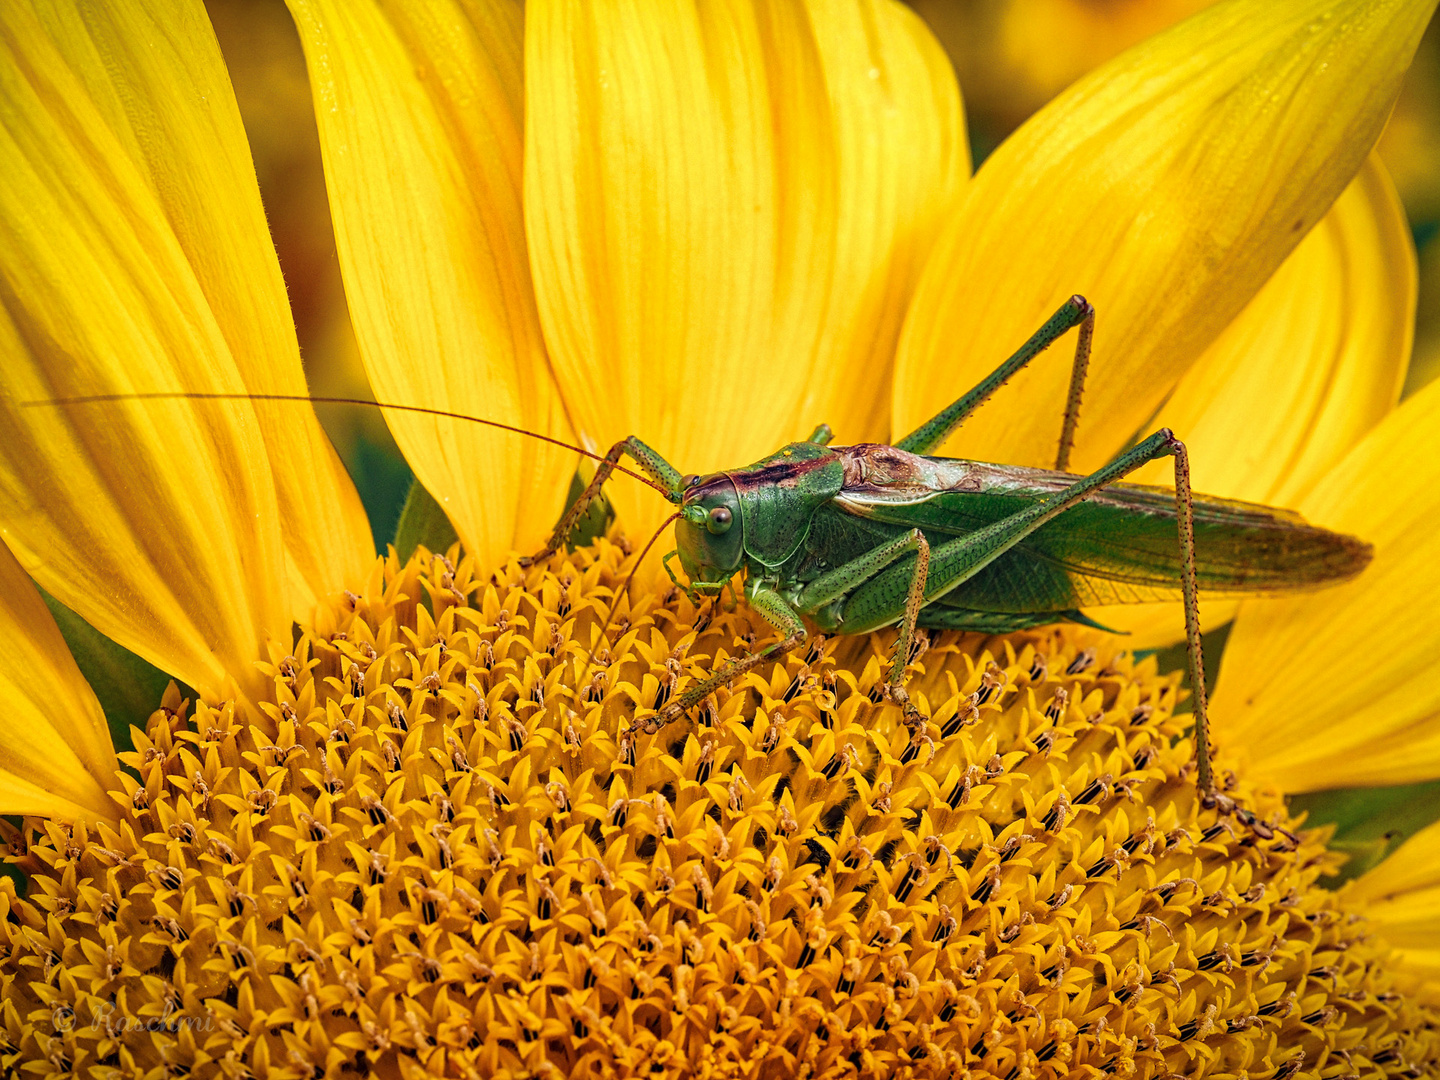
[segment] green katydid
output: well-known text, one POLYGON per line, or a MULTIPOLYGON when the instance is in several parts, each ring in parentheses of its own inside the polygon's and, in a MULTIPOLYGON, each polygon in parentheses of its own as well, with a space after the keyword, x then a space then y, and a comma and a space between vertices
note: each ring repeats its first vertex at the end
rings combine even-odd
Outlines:
MULTIPOLYGON (((731 661, 672 698, 640 728, 657 731, 745 672, 801 645, 808 636, 806 617, 824 633, 858 634, 898 624, 899 632, 886 690, 913 728, 924 722, 905 690, 905 666, 917 628, 1009 632, 1066 620, 1094 625, 1079 610, 1085 606, 1166 599, 1178 590, 1183 599, 1196 735, 1197 785, 1207 798, 1216 798, 1210 762, 1197 592, 1258 593, 1300 589, 1346 580, 1364 569, 1372 551, 1363 541, 1313 526, 1287 510, 1191 494, 1186 447, 1168 428, 1159 430, 1086 477, 1064 472, 1075 433, 1094 326, 1094 309, 1075 295, 994 372, 921 427, 895 443, 832 447, 828 425, 752 465, 703 476, 685 476, 634 435, 618 442, 603 456, 499 422, 416 405, 381 403, 380 407, 480 423, 561 445, 601 462, 591 482, 558 523, 546 548, 522 562, 529 565, 557 552, 617 469, 648 483, 675 505, 676 549, 665 557, 665 567, 692 598, 718 593, 743 572, 747 603, 780 633, 780 640, 731 661), (1054 471, 927 456, 1004 382, 1066 332, 1080 330, 1054 471), (1142 465, 1167 455, 1174 461, 1175 491, 1118 482, 1142 465), (688 581, 681 583, 669 563, 677 556, 688 581), (619 466, 621 457, 630 457, 644 476, 619 466)), ((159 392, 67 398, 33 405, 179 397, 372 404, 352 399, 300 395, 159 392)))
POLYGON ((1213 796, 1197 598, 1199 577, 1209 591, 1257 593, 1315 586, 1351 578, 1368 564, 1371 548, 1361 541, 1306 524, 1295 514, 1258 505, 1191 495, 1186 447, 1169 429, 1159 430, 1087 477, 1066 473, 1093 336, 1094 310, 1083 297, 1074 296, 990 376, 895 445, 868 444, 831 448, 828 426, 752 465, 699 477, 684 476, 635 436, 615 443, 536 561, 556 552, 623 456, 631 458, 678 508, 671 558, 678 556, 691 598, 717 593, 743 571, 746 600, 782 637, 772 645, 737 658, 676 696, 642 726, 656 731, 744 672, 804 643, 807 619, 826 633, 862 633, 896 624, 900 627, 887 689, 912 726, 923 722, 905 690, 905 662, 917 627, 1003 633, 1065 620, 1088 623, 1081 606, 1161 599, 1178 586, 1183 598, 1196 734, 1197 786, 1213 796), (1067 331, 1080 328, 1056 466, 1053 471, 926 456, 1011 376, 1067 331), (1145 463, 1167 456, 1174 460, 1175 491, 1116 483, 1145 463))

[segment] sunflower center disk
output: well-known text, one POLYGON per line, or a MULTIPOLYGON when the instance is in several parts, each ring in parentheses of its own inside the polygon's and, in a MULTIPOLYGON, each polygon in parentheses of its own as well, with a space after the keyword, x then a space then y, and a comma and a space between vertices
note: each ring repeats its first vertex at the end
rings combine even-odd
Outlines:
POLYGON ((270 664, 275 696, 252 718, 200 704, 191 717, 173 689, 129 763, 140 771, 121 830, 49 827, 31 850, 29 899, 0 883, 0 1072, 45 1059, 62 1072, 109 1065, 122 1076, 169 1064, 199 1075, 316 1075, 345 1063, 361 1075, 676 1075, 1061 1076, 1073 1074, 1278 1076, 1327 1067, 1360 1075, 1417 1075, 1437 1065, 1436 1009, 1407 996, 1372 929, 1314 881, 1336 861, 1270 797, 1241 784, 1220 813, 1197 805, 1177 684, 1102 635, 1060 630, 1001 638, 942 634, 912 665, 911 694, 932 723, 915 741, 880 693, 893 634, 829 640, 756 672, 656 736, 629 733, 630 719, 770 632, 747 610, 692 609, 677 591, 622 601, 608 639, 589 655, 620 579, 620 552, 605 541, 538 569, 506 568, 487 582, 437 556, 383 564, 365 597, 350 597, 270 664))

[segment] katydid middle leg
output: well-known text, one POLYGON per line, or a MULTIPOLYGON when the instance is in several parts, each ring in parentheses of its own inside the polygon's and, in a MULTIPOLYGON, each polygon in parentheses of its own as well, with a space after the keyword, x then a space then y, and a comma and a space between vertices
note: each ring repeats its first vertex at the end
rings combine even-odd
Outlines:
MULTIPOLYGON (((935 601, 974 576, 1000 556, 1066 510, 1151 461, 1167 456, 1174 458, 1176 510, 1189 665, 1196 727, 1197 785, 1207 798, 1214 794, 1208 748, 1208 724, 1198 612, 1192 500, 1188 456, 1184 445, 1169 429, 1162 429, 1097 471, 1051 497, 985 527, 933 547, 923 592, 924 602, 935 601)), ((901 593, 908 595, 915 576, 912 568, 903 564, 889 567, 868 580, 846 598, 841 614, 842 633, 864 632, 892 623, 901 593)))
POLYGON ((1040 329, 992 373, 941 412, 895 444, 900 449, 921 455, 931 453, 1004 383, 1069 330, 1078 326, 1079 332, 1055 469, 1063 471, 1067 468, 1074 438, 1092 344, 1095 318, 1094 308, 1083 296, 1075 295, 1065 302, 1040 329))
POLYGON ((901 706, 908 726, 917 730, 925 720, 911 701, 905 686, 905 672, 920 610, 923 606, 931 548, 922 530, 915 528, 864 553, 808 583, 797 596, 796 606, 803 614, 811 614, 850 594, 903 557, 913 552, 916 558, 910 570, 905 602, 885 695, 901 706))

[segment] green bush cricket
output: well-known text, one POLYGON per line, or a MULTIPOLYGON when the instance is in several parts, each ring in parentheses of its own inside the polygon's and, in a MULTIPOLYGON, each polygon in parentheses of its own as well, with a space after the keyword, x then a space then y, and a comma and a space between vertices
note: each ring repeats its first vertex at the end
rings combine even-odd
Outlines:
MULTIPOLYGON (((1211 771, 1197 592, 1264 593, 1315 587, 1351 578, 1369 563, 1371 548, 1362 541, 1310 525, 1291 511, 1191 494, 1186 446, 1168 429, 1160 429, 1086 477, 1065 472, 1075 433, 1093 333, 1094 308, 1075 295, 992 374, 897 443, 832 447, 828 425, 750 466, 700 476, 683 475, 636 436, 626 437, 601 457, 567 443, 495 421, 415 405, 379 403, 379 407, 481 423, 563 446, 601 462, 590 484, 559 521, 546 548, 521 563, 539 563, 559 550, 615 470, 655 486, 675 507, 675 548, 663 561, 672 579, 698 604, 702 595, 717 595, 743 571, 746 602, 781 635, 779 641, 734 659, 635 722, 644 731, 656 732, 741 674, 800 646, 808 638, 807 618, 823 633, 858 634, 897 624, 899 631, 886 689, 914 731, 926 722, 905 691, 905 669, 917 628, 1007 633, 1066 620, 1096 626, 1080 610, 1087 606, 1182 597, 1195 722, 1197 785, 1206 800, 1218 799, 1211 771), (1055 469, 1048 470, 927 456, 1002 384, 1064 334, 1079 329, 1055 469), (1175 490, 1119 482, 1142 465, 1168 455, 1174 462, 1175 490), (620 467, 621 457, 631 458, 644 476, 620 467), (687 580, 682 583, 669 564, 677 556, 687 580)), ((377 405, 353 399, 303 395, 159 392, 65 398, 43 405, 184 397, 377 405)))
POLYGON ((557 551, 623 455, 636 463, 677 507, 674 551, 664 559, 671 578, 697 602, 700 594, 717 594, 743 570, 747 602, 782 635, 777 643, 738 658, 673 698, 639 726, 657 731, 737 676, 805 642, 807 618, 825 633, 861 633, 899 624, 887 690, 914 729, 924 722, 905 691, 905 664, 917 628, 1008 632, 1066 620, 1095 625, 1079 611, 1085 605, 1163 599, 1178 588, 1183 598, 1196 735, 1197 786, 1213 798, 1198 608, 1198 585, 1220 592, 1268 592, 1322 585, 1352 577, 1368 564, 1371 548, 1360 540, 1308 525, 1292 512, 1191 494, 1186 446, 1167 429, 1159 430, 1086 477, 1065 472, 1076 428, 1093 333, 1094 309, 1075 295, 991 375, 895 445, 867 444, 831 449, 828 425, 747 468, 686 477, 634 436, 615 444, 534 562, 557 551), (1080 330, 1054 471, 927 456, 1004 382, 1067 331, 1080 330), (1117 483, 1136 468, 1167 455, 1174 461, 1175 491, 1117 483), (669 564, 676 555, 689 582, 682 584, 669 564))

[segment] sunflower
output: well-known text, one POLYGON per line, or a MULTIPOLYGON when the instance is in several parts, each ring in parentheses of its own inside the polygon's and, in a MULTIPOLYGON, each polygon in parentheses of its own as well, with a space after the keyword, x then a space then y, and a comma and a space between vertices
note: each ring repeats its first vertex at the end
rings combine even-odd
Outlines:
MULTIPOLYGON (((705 605, 638 575, 621 533, 527 567, 562 508, 574 455, 473 425, 391 411, 395 439, 460 536, 447 550, 375 557, 359 497, 307 408, 200 397, 75 402, 94 395, 304 393, 297 348, 229 81, 201 9, 177 2, 85 12, 13 3, 0 12, 0 215, 5 317, 0 345, 0 673, 7 690, 0 768, 6 838, 28 884, 0 883, 0 1066, 25 1076, 691 1076, 1419 1076, 1440 1067, 1436 826, 1340 892, 1316 884, 1343 860, 1285 807, 1295 792, 1440 776, 1428 523, 1436 520, 1440 386, 1396 404, 1410 346, 1414 260, 1384 169, 1368 159, 1433 4, 1224 2, 1120 57, 1052 101, 970 177, 959 92, 944 56, 913 14, 890 3, 593 8, 562 3, 385 6, 293 0, 312 78, 342 268, 362 354, 377 398, 490 417, 601 449, 634 430, 696 472, 756 458, 826 419, 850 442, 907 429, 978 378, 1073 291, 1102 312, 1077 464, 1090 469, 1160 421, 1189 438, 1201 488, 1289 503, 1376 546, 1360 581, 1308 597, 1247 602, 1237 612, 1213 709, 1225 799, 1197 798, 1178 681, 1116 637, 1069 627, 1001 637, 941 634, 910 660, 911 693, 929 720, 913 732, 881 691, 894 632, 820 641, 754 670, 657 735, 634 718, 771 632, 745 606, 705 605), (30 578, 96 630, 177 678, 117 763, 103 713, 30 578)), ((945 450, 1029 464, 1052 454, 1067 375, 1042 362, 1018 377, 945 450)), ((638 538, 660 519, 659 499, 614 482, 617 521, 638 538)))

